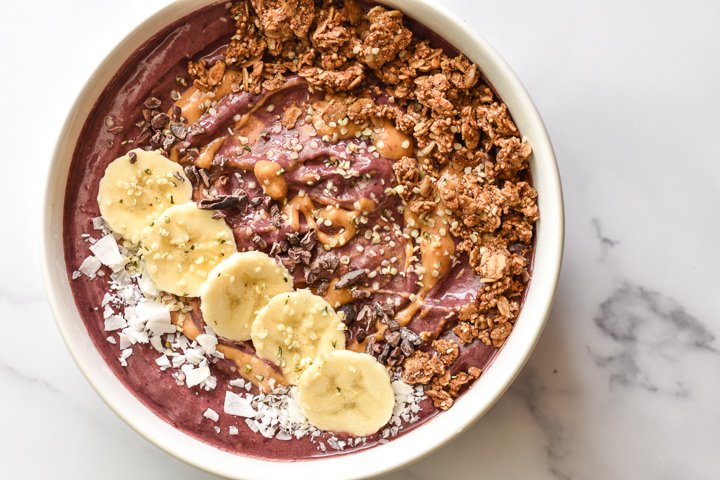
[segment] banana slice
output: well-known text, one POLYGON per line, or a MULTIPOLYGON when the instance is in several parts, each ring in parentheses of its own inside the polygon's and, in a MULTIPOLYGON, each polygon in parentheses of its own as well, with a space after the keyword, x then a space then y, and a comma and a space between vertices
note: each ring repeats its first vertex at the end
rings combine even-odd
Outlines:
POLYGON ((295 384, 302 373, 318 356, 331 351, 345 348, 345 326, 332 308, 323 298, 313 294, 309 290, 304 289, 293 292, 281 293, 273 297, 268 303, 258 311, 251 327, 251 337, 258 356, 271 361, 280 366, 289 384, 295 384))
POLYGON ((112 230, 128 240, 137 243, 142 231, 165 210, 174 204, 181 204, 191 200, 192 187, 179 164, 168 159, 156 151, 145 151, 141 149, 135 149, 111 162, 106 169, 105 173, 99 184, 98 202, 101 215, 112 230))
POLYGON ((323 430, 348 433, 355 436, 365 436, 375 433, 390 420, 394 407, 395 399, 390 377, 385 367, 370 355, 347 350, 331 352, 317 359, 301 376, 298 385, 297 396, 298 404, 310 423, 323 430))
POLYGON ((161 290, 181 296, 195 297, 199 295, 202 283, 206 280, 208 273, 224 259, 233 254, 236 250, 232 231, 222 219, 213 219, 211 211, 201 210, 192 202, 167 208, 141 235, 141 241, 148 274, 161 290))
POLYGON ((214 330, 219 335, 231 340, 242 341, 250 339, 250 329, 257 310, 267 304, 270 299, 277 294, 290 291, 293 287, 293 280, 285 268, 279 265, 264 252, 236 252, 218 264, 210 273, 200 289, 201 309, 204 319, 214 330))

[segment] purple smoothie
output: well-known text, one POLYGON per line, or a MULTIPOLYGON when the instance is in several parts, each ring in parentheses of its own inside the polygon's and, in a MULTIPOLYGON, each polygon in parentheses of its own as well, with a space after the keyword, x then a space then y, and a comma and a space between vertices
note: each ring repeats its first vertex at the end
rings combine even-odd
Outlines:
MULTIPOLYGON (((300 190, 315 202, 324 205, 328 181, 338 187, 332 193, 333 201, 348 209, 363 197, 373 199, 375 206, 350 243, 327 252, 327 256, 348 257, 332 275, 336 278, 357 269, 374 269, 382 259, 393 257, 398 265, 404 264, 406 238, 388 232, 394 243, 373 244, 364 233, 380 222, 403 224, 399 198, 384 194, 385 188, 394 185, 393 161, 364 152, 348 154, 348 146, 360 140, 330 142, 308 136, 304 117, 291 130, 280 126, 272 113, 260 108, 252 117, 263 127, 263 134, 251 144, 250 152, 231 137, 215 154, 225 159, 225 166, 215 170, 209 180, 216 194, 229 194, 240 189, 247 195, 248 207, 241 212, 228 214, 225 219, 233 229, 238 250, 271 250, 271 246, 292 231, 287 225, 274 225, 261 187, 257 183, 252 169, 258 161, 271 159, 285 168, 289 199, 297 196, 300 190), (350 183, 325 161, 329 158, 343 160, 351 157, 359 176, 350 183), (295 157, 287 145, 301 142, 305 148, 295 157), (363 247, 363 255, 357 254, 357 246, 363 247), (308 186, 308 177, 317 180, 308 186), (258 235, 265 246, 258 246, 258 235)), ((92 219, 100 215, 97 203, 98 185, 108 163, 135 146, 121 143, 122 138, 133 138, 140 132, 135 125, 143 103, 149 96, 163 99, 163 110, 172 107, 167 92, 178 88, 175 78, 186 77, 187 60, 215 55, 235 30, 222 4, 204 8, 166 28, 135 52, 104 91, 87 120, 74 154, 67 185, 64 218, 65 257, 69 277, 89 253, 80 235, 93 232, 92 219), (124 130, 121 137, 108 132, 107 119, 124 130)), ((218 387, 206 393, 180 386, 169 373, 160 371, 154 363, 158 353, 148 347, 135 348, 126 368, 118 363, 119 347, 107 342, 101 303, 108 286, 106 279, 81 277, 71 281, 74 297, 91 339, 115 375, 153 412, 180 430, 214 446, 238 454, 277 460, 301 460, 340 452, 321 453, 308 438, 279 441, 251 432, 241 418, 222 415, 217 423, 207 422, 202 413, 209 408, 222 413, 227 382, 237 376, 221 365, 212 372, 218 379, 218 387), (237 426, 239 435, 228 435, 229 426, 237 426)), ((434 330, 451 309, 474 300, 481 283, 463 257, 458 264, 428 293, 424 310, 407 327, 416 332, 434 330)), ((191 130, 188 140, 202 146, 218 136, 236 115, 244 113, 254 100, 245 93, 226 97, 213 117, 202 116, 191 130)), ((378 288, 388 293, 374 295, 373 300, 394 300, 396 311, 408 303, 407 295, 414 291, 417 278, 412 275, 378 278, 378 288)), ((318 96, 309 92, 302 79, 264 100, 280 111, 290 104, 304 105, 318 96)), ((498 351, 477 341, 463 348, 453 369, 463 369, 470 365, 486 369, 498 351)), ((408 18, 405 23, 418 35, 451 53, 448 44, 408 18)), ((419 421, 402 429, 400 434, 408 432, 434 416, 438 412, 426 398, 422 404, 419 421)), ((377 445, 377 436, 371 436, 363 446, 346 449, 342 454, 377 445)), ((301 268, 294 272, 297 287, 308 281, 301 268)), ((300 214, 299 231, 304 234, 310 226, 300 214)), ((349 341, 357 335, 358 324, 348 329, 349 341)), ((204 193, 196 188, 195 199, 200 200, 204 193)), ((253 350, 248 344, 240 348, 253 350)), ((333 235, 332 227, 325 234, 333 235)))

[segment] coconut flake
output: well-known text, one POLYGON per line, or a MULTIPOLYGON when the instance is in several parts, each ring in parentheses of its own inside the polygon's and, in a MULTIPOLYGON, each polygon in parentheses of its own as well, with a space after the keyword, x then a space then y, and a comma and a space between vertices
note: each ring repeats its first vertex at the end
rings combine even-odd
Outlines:
POLYGON ((412 387, 401 380, 397 379, 392 382, 392 386, 395 393, 397 395, 406 397, 412 395, 414 391, 413 387, 412 387))
POLYGON ((123 350, 122 350, 121 354, 119 358, 119 359, 121 366, 125 367, 127 366, 127 362, 126 360, 131 356, 133 352, 132 348, 128 348, 123 350))
POLYGON ((111 331, 120 330, 127 327, 127 322, 122 316, 118 315, 112 315, 104 319, 104 331, 111 331))
POLYGON ((150 277, 146 269, 139 278, 137 282, 140 289, 143 294, 149 297, 154 297, 159 295, 159 290, 154 282, 150 277))
POLYGON ((243 397, 230 391, 226 391, 226 394, 224 404, 224 412, 230 415, 239 416, 248 418, 253 417, 257 414, 257 410, 253 409, 250 401, 243 397))
POLYGON ((207 391, 209 391, 215 389, 217 385, 217 378, 211 375, 205 380, 201 386, 207 391))
POLYGON ((95 242, 90 248, 91 252, 99 259, 101 263, 113 269, 113 271, 122 270, 126 262, 121 253, 114 235, 108 234, 95 242))
POLYGON ((256 423, 253 419, 247 418, 245 421, 245 422, 249 429, 255 433, 256 433, 259 431, 258 427, 256 423))
POLYGON ((135 306, 135 313, 139 319, 145 322, 148 322, 152 320, 160 320, 169 322, 171 318, 169 306, 165 304, 151 300, 142 300, 135 306))
POLYGON ((218 344, 218 339, 214 335, 206 334, 201 334, 196 337, 196 341, 203 349, 208 355, 215 353, 217 344, 218 344))
POLYGON ((155 335, 150 337, 150 343, 151 345, 156 351, 161 353, 165 351, 165 349, 162 342, 162 337, 159 335, 155 335))
POLYGON ((241 378, 237 378, 229 381, 229 385, 234 387, 243 388, 245 385, 245 380, 241 378))
POLYGON ((119 345, 120 349, 125 349, 131 346, 131 344, 130 340, 127 335, 122 332, 118 334, 119 341, 119 345))
POLYGON ((203 413, 203 417, 204 417, 214 422, 216 422, 219 420, 219 416, 217 412, 210 408, 209 408, 203 413))
POLYGON ((162 371, 167 370, 165 369, 170 368, 171 364, 169 359, 166 355, 162 355, 155 360, 155 363, 159 366, 162 371))
POLYGON ((198 365, 205 361, 206 363, 206 358, 201 350, 196 348, 189 348, 184 351, 186 361, 195 365, 198 365))
POLYGON ((173 368, 180 368, 184 363, 185 365, 185 356, 181 354, 173 356, 172 360, 172 364, 173 368))
POLYGON ((108 228, 106 223, 103 218, 100 216, 98 217, 94 217, 92 220, 93 229, 98 231, 102 231, 104 232, 108 231, 108 228))
POLYGON ((87 277, 91 279, 95 277, 102 264, 100 260, 94 256, 92 254, 86 258, 82 262, 78 269, 78 271, 87 277))
POLYGON ((192 365, 186 364, 181 367, 186 377, 186 383, 187 387, 191 388, 195 386, 200 385, 204 381, 210 376, 210 371, 208 366, 202 366, 195 369, 192 365))

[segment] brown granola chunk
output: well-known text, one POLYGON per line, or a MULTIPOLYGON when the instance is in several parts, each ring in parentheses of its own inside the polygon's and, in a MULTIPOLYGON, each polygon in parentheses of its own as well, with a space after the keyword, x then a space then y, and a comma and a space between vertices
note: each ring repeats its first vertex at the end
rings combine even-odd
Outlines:
POLYGON ((405 383, 412 384, 426 384, 436 375, 443 371, 443 364, 438 360, 437 356, 431 356, 428 352, 416 351, 406 359, 403 365, 403 369, 402 378, 405 383))
POLYGON ((433 401, 434 406, 443 410, 449 409, 454 404, 454 399, 458 397, 462 388, 466 385, 480 376, 481 370, 476 367, 471 367, 465 372, 459 372, 453 376, 450 372, 446 372, 433 380, 429 388, 425 392, 433 401))
POLYGON ((442 70, 453 87, 459 90, 468 90, 475 86, 479 79, 479 72, 476 64, 472 63, 468 58, 461 54, 454 58, 444 58, 442 62, 442 70))
POLYGON ((359 64, 354 64, 344 70, 325 70, 315 67, 309 67, 304 69, 299 72, 300 76, 304 77, 312 87, 323 88, 333 92, 348 91, 353 89, 360 85, 364 78, 363 66, 359 64))
MULTIPOLYGON (((479 331, 475 325, 471 323, 465 322, 460 322, 453 328, 453 332, 459 339, 463 344, 468 344, 472 342, 479 335, 479 331)), ((467 304, 464 308, 468 308, 467 304)))
POLYGON ((297 105, 293 103, 284 110, 282 118, 281 123, 285 128, 290 129, 294 128, 298 119, 302 113, 302 111, 297 105))
POLYGON ((495 102, 489 105, 480 104, 476 106, 476 116, 478 124, 485 135, 485 149, 488 151, 497 139, 518 135, 518 131, 507 110, 507 106, 503 103, 495 102))
POLYGON ((506 200, 506 212, 511 210, 520 213, 529 221, 534 223, 539 217, 539 213, 537 203, 537 193, 535 189, 531 187, 528 183, 523 181, 515 183, 510 181, 506 181, 503 186, 502 193, 506 200))
POLYGON ((393 164, 393 167, 398 185, 403 186, 406 192, 410 192, 418 180, 420 171, 417 159, 405 156, 393 164))
POLYGON ((436 351, 439 359, 445 367, 450 367, 457 358, 459 354, 459 347, 454 341, 447 339, 440 339, 433 342, 432 346, 436 351))
POLYGON ((421 200, 415 199, 410 202, 409 205, 410 210, 417 215, 434 211, 437 207, 437 203, 433 201, 429 200, 421 200))
POLYGON ((205 59, 198 62, 189 62, 188 67, 188 72, 194 80, 193 85, 197 88, 204 91, 208 91, 212 90, 222 82, 226 68, 225 62, 221 60, 216 62, 212 67, 208 68, 205 59))
POLYGON ((408 66, 416 71, 425 73, 437 70, 441 67, 441 62, 444 57, 442 49, 431 47, 429 41, 419 41, 416 44, 411 56, 408 60, 408 66))
POLYGON ((479 131, 479 127, 473 110, 471 106, 464 106, 460 112, 461 124, 461 135, 467 148, 471 150, 477 148, 480 136, 479 131))
POLYGON ((442 74, 434 74, 436 75, 425 76, 417 78, 415 82, 417 89, 415 93, 416 97, 420 103, 428 107, 438 114, 446 116, 452 114, 454 107, 451 101, 446 98, 446 94, 450 86, 446 76, 442 74))
POLYGON ((510 268, 510 253, 504 248, 493 249, 481 247, 477 250, 480 254, 479 265, 477 269, 483 283, 490 283, 495 282, 508 275, 510 268))
POLYGON ((346 109, 347 117, 352 121, 359 124, 365 123, 373 118, 376 107, 375 101, 368 97, 360 97, 358 98, 352 97, 348 99, 346 109))
POLYGON ((432 399, 434 406, 442 410, 447 410, 454 404, 454 400, 447 391, 443 389, 438 387, 434 387, 425 391, 425 394, 432 399))
POLYGON ((528 159, 533 151, 529 144, 521 142, 517 136, 504 139, 497 140, 496 144, 499 148, 496 157, 496 170, 500 178, 507 179, 515 177, 520 171, 528 168, 528 159))
POLYGON ((251 7, 247 1, 242 1, 235 4, 231 9, 231 14, 236 22, 236 33, 232 38, 228 47, 224 50, 223 55, 226 63, 230 65, 242 65, 254 58, 259 58, 265 51, 267 47, 267 43, 264 37, 255 25, 255 17, 251 7))
POLYGON ((347 2, 342 9, 332 7, 320 10, 317 16, 317 26, 311 35, 312 44, 318 51, 323 53, 320 57, 320 66, 325 69, 332 70, 341 69, 349 59, 355 58, 359 52, 361 41, 354 24, 356 21, 355 10, 352 6, 352 2, 347 2))
POLYGON ((445 188, 441 189, 441 195, 445 203, 450 209, 457 211, 457 215, 467 227, 472 227, 484 232, 493 232, 500 227, 502 220, 502 206, 505 200, 500 189, 493 185, 480 184, 471 174, 465 174, 448 180, 445 188))
POLYGON ((489 335, 489 339, 493 347, 499 348, 503 346, 507 338, 510 334, 513 328, 513 324, 509 322, 505 322, 499 324, 492 329, 489 335))
POLYGON ((372 69, 378 69, 388 62, 393 60, 399 52, 408 46, 412 38, 412 32, 404 27, 402 20, 403 14, 397 10, 387 10, 377 5, 368 12, 367 17, 370 22, 367 35, 364 39, 361 48, 359 57, 363 63, 372 69))
POLYGON ((280 41, 289 39, 293 36, 302 37, 306 36, 313 21, 314 15, 314 4, 313 0, 251 0, 253 6, 258 15, 262 30, 269 39, 280 40, 280 41))

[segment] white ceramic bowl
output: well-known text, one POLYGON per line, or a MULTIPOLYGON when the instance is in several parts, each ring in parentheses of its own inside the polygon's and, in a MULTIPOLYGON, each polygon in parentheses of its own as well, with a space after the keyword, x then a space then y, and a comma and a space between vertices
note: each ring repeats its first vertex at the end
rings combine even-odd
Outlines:
POLYGON ((44 216, 43 266, 49 299, 60 330, 75 361, 97 392, 114 411, 144 437, 169 453, 199 468, 225 477, 242 479, 279 478, 364 478, 389 472, 415 461, 440 447, 469 427, 493 405, 513 381, 532 352, 549 314, 560 270, 563 246, 563 206, 559 177, 552 147, 542 121, 533 103, 521 83, 502 58, 480 37, 442 8, 437 0, 383 0, 379 2, 400 9, 446 39, 479 65, 483 73, 507 105, 520 131, 533 147, 534 153, 531 162, 534 185, 539 195, 540 220, 537 226, 537 242, 533 276, 523 309, 512 334, 492 365, 450 409, 418 428, 386 444, 357 453, 310 461, 290 462, 273 462, 228 453, 204 443, 174 428, 145 407, 116 377, 96 350, 90 339, 74 302, 67 276, 63 250, 63 207, 66 184, 74 148, 86 118, 101 92, 128 57, 158 31, 182 17, 212 2, 207 0, 179 0, 155 14, 130 33, 107 57, 88 81, 70 112, 60 136, 48 177, 44 216))

